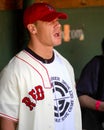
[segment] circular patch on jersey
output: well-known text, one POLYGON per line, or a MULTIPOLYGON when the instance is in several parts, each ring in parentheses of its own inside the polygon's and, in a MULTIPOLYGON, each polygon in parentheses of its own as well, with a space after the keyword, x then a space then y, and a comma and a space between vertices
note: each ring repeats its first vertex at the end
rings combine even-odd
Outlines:
POLYGON ((63 80, 59 80, 61 79, 57 77, 53 77, 50 79, 52 79, 51 81, 53 89, 54 97, 54 108, 55 114, 54 112, 55 116, 55 121, 58 122, 64 121, 69 115, 70 117, 70 112, 71 112, 73 108, 74 101, 73 97, 74 98, 72 90, 70 86, 68 86, 68 84, 63 80))

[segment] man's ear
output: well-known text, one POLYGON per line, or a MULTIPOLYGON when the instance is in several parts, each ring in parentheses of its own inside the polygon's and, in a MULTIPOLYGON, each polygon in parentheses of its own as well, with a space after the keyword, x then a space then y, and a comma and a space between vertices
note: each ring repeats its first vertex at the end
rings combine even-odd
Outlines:
POLYGON ((27 27, 28 31, 32 34, 35 34, 36 32, 36 28, 34 24, 28 24, 27 27))

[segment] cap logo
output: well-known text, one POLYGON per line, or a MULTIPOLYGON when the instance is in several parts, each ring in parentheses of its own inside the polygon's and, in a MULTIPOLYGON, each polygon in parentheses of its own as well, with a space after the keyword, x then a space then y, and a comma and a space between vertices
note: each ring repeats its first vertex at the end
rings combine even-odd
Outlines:
POLYGON ((55 9, 52 7, 48 5, 45 5, 50 11, 54 11, 55 9))

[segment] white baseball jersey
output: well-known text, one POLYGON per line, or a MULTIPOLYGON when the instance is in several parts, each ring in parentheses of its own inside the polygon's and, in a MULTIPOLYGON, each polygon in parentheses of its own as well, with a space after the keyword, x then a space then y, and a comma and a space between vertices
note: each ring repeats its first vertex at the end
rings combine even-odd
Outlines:
POLYGON ((74 77, 73 69, 72 67, 65 58, 60 55, 55 49, 54 51, 54 55, 55 57, 51 63, 51 65, 42 63, 42 62, 27 51, 23 50, 14 57, 12 59, 9 63, 3 70, 0 75, 0 116, 2 116, 18 122, 18 126, 17 130, 69 130, 82 130, 81 125, 81 115, 80 108, 78 100, 76 93, 74 77), (56 67, 55 70, 52 66, 56 67), (58 68, 59 63, 60 67, 58 68), (64 69, 61 71, 59 70, 64 69), (60 65, 63 64, 62 66, 60 65))

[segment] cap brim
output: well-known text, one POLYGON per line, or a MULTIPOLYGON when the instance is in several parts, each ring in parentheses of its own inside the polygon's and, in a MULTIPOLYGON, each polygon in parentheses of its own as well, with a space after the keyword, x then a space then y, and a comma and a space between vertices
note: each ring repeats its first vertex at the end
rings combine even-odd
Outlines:
POLYGON ((57 12, 54 12, 50 13, 47 15, 39 19, 39 20, 46 21, 50 22, 51 21, 57 18, 62 19, 67 19, 68 17, 65 13, 57 12))

